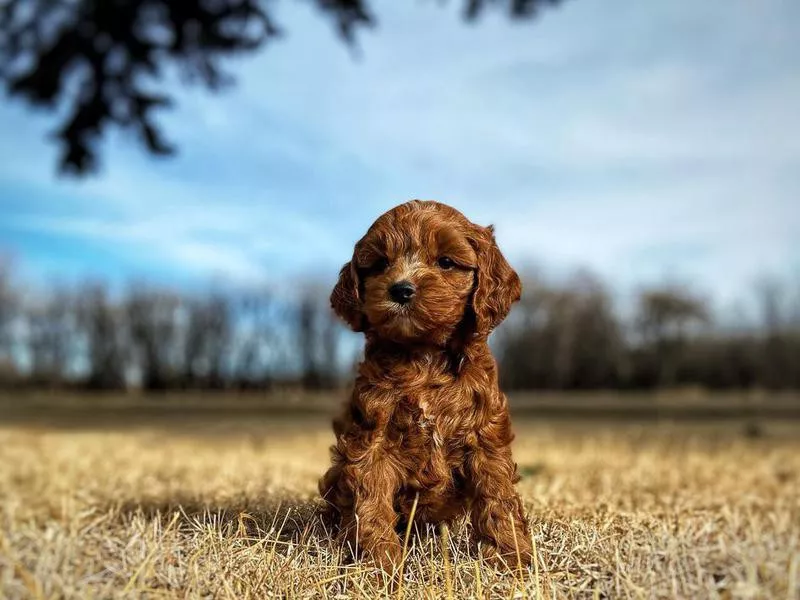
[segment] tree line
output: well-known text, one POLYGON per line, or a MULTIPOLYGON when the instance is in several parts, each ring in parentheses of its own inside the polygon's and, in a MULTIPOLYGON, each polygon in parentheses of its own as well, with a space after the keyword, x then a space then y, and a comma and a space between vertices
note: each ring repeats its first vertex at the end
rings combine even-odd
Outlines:
POLYGON ((313 286, 301 286, 301 291, 288 299, 266 290, 231 290, 220 287, 194 292, 182 292, 140 283, 115 291, 102 282, 87 282, 72 286, 55 286, 46 290, 32 290, 15 283, 8 261, 0 267, 0 387, 70 387, 98 390, 112 390, 135 387, 150 391, 177 389, 213 389, 266 390, 278 385, 298 385, 310 389, 332 387, 339 381, 341 331, 327 305, 327 299, 313 286))
MULTIPOLYGON (((175 389, 266 390, 282 385, 321 390, 348 383, 360 349, 329 310, 327 289, 319 285, 298 285, 295 293, 282 295, 268 290, 235 290, 219 288, 180 292, 141 283, 114 290, 96 281, 35 291, 16 280, 10 261, 0 262, 0 386, 109 390, 137 387, 150 391, 175 389)), ((565 280, 555 281, 539 276, 527 276, 523 298, 491 340, 499 360, 503 386, 509 389, 643 389, 701 386, 711 389, 800 389, 800 287, 764 280, 754 291, 747 311, 726 316, 715 310, 710 302, 687 286, 663 284, 642 288, 625 302, 597 277, 582 271, 565 280)))
POLYGON ((498 333, 501 376, 507 388, 517 389, 645 389, 700 386, 710 389, 800 389, 800 285, 790 285, 770 278, 760 282, 746 304, 750 310, 740 309, 729 315, 714 310, 710 301, 687 286, 669 283, 640 288, 625 306, 598 277, 586 272, 579 272, 559 284, 534 277, 529 278, 520 304, 513 312, 508 326, 498 333))

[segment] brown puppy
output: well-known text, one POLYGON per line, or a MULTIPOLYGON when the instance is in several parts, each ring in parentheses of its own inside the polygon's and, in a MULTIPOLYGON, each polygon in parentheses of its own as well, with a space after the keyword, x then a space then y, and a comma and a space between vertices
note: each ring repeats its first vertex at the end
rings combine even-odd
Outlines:
POLYGON ((396 528, 409 518, 415 497, 419 499, 414 519, 426 523, 448 522, 467 511, 485 556, 517 565, 517 550, 526 564, 531 560, 531 544, 522 503, 513 486, 519 479, 510 447, 513 437, 506 398, 498 387, 497 368, 486 341, 491 331, 504 319, 521 292, 521 282, 496 245, 492 229, 474 225, 455 209, 438 202, 413 200, 382 214, 356 245, 351 262, 343 267, 330 300, 335 311, 353 330, 366 333, 365 359, 359 366, 354 391, 343 415, 333 423, 337 442, 332 448, 332 466, 320 482, 319 489, 345 540, 363 550, 389 572, 400 564, 402 548, 396 528))

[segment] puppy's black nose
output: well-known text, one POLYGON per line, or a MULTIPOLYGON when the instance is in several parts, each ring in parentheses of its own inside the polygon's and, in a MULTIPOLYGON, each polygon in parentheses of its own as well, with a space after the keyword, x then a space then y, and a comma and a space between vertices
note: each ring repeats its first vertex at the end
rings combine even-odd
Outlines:
POLYGON ((416 289, 414 285, 407 281, 401 281, 392 285, 389 289, 389 294, 392 300, 400 304, 407 304, 414 296, 416 289))

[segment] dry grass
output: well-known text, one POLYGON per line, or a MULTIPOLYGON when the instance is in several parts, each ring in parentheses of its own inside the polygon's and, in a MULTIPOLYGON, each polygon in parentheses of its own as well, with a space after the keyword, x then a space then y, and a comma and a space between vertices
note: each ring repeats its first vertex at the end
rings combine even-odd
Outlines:
MULTIPOLYGON (((143 598, 377 597, 387 592, 374 572, 363 565, 347 563, 340 549, 333 546, 315 516, 315 482, 327 463, 327 446, 332 438, 326 423, 280 420, 267 425, 241 421, 160 429, 156 426, 109 430, 84 427, 70 430, 24 426, 0 428, 0 597, 143 598)), ((462 526, 453 528, 446 538, 435 532, 412 532, 402 589, 403 597, 658 598, 800 598, 800 438, 795 430, 766 426, 766 437, 748 438, 735 426, 539 425, 518 421, 516 455, 525 476, 519 487, 529 508, 538 561, 524 576, 494 572, 478 561, 462 526)))

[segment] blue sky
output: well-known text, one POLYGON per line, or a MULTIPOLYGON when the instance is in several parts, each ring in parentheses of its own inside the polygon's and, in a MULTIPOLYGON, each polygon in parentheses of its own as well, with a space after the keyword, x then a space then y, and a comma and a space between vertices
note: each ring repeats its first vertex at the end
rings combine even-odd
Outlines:
POLYGON ((103 174, 81 182, 55 177, 56 148, 44 137, 54 124, 51 117, 6 100, 0 109, 0 248, 14 255, 25 276, 34 279, 99 276, 121 281, 136 277, 188 286, 216 279, 281 286, 297 277, 317 276, 332 281, 355 241, 379 213, 408 198, 432 198, 453 204, 478 223, 495 223, 501 247, 521 271, 537 265, 558 275, 580 266, 594 270, 620 290, 668 278, 692 282, 723 304, 751 293, 754 281, 766 274, 793 278, 800 270, 800 4, 793 0, 651 0, 569 0, 532 22, 512 24, 497 14, 471 26, 458 19, 459 3, 374 1, 379 27, 361 32, 357 57, 337 40, 328 22, 303 3, 282 3, 278 16, 288 35, 259 54, 229 64, 239 84, 219 96, 177 85, 178 108, 162 115, 166 134, 180 146, 180 156, 169 160, 149 159, 127 135, 113 135, 105 146, 103 174))

